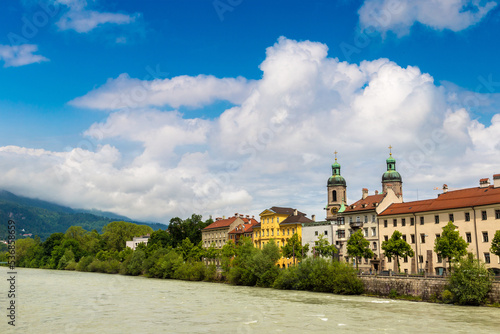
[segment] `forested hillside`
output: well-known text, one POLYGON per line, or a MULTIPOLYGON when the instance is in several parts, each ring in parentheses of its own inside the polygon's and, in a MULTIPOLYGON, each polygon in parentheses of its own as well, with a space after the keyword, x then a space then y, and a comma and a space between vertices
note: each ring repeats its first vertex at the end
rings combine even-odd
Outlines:
MULTIPOLYGON (((125 220, 123 216, 109 217, 103 215, 114 215, 111 213, 106 213, 95 210, 91 212, 101 213, 101 215, 82 212, 52 203, 40 200, 17 196, 4 190, 0 190, 0 240, 5 240, 7 237, 7 223, 10 218, 16 222, 17 239, 23 234, 32 234, 33 237, 38 235, 43 241, 53 233, 60 232, 64 232, 71 226, 80 226, 89 231, 95 229, 100 233, 104 226, 113 221, 117 220, 116 217, 121 217, 121 220, 125 220)), ((168 226, 162 224, 133 222, 137 224, 147 225, 153 228, 153 230, 164 229, 168 226)))

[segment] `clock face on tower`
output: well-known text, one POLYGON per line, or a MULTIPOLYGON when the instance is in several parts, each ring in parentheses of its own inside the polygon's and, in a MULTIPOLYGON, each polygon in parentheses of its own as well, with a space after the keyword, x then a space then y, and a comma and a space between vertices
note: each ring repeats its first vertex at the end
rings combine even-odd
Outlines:
POLYGON ((336 207, 332 207, 330 210, 330 211, 332 214, 336 214, 338 210, 338 208, 336 207))

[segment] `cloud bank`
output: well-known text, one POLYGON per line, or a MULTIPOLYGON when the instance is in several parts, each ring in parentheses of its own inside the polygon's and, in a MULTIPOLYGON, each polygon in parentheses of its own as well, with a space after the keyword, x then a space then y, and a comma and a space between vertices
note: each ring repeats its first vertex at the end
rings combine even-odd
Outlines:
POLYGON ((135 218, 165 222, 173 216, 187 217, 194 212, 209 216, 229 215, 235 212, 256 214, 273 205, 291 206, 322 219, 326 199, 326 182, 331 173, 330 166, 336 149, 347 184, 348 202, 360 199, 362 187, 380 190, 389 145, 394 146, 393 153, 404 182, 404 198, 408 200, 435 197, 434 187, 447 183, 451 188, 476 186, 479 179, 500 172, 500 114, 493 114, 488 122, 482 123, 470 113, 471 105, 480 108, 492 95, 478 93, 471 99, 449 87, 436 85, 431 75, 411 66, 404 68, 386 58, 353 64, 329 57, 327 45, 308 41, 299 42, 282 37, 266 51, 266 58, 260 66, 262 78, 252 82, 242 78, 182 77, 160 80, 140 80, 121 75, 72 102, 75 106, 112 110, 104 121, 93 125, 84 132, 85 139, 76 147, 64 152, 53 152, 12 146, 0 148, 0 187, 24 195, 44 198, 75 207, 97 208, 112 211, 135 218), (194 118, 171 109, 176 106, 204 107, 219 99, 226 99, 236 104, 213 119, 194 118), (142 87, 146 93, 141 101, 130 97, 132 87, 142 87), (120 108, 112 104, 121 94, 135 102, 120 108))

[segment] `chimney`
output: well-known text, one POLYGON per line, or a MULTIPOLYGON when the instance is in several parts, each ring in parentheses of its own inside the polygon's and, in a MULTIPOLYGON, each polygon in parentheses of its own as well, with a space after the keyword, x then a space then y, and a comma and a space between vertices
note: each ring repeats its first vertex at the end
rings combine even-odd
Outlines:
POLYGON ((314 213, 311 217, 311 218, 314 223, 315 219, 315 217, 314 213))
POLYGON ((368 195, 368 190, 367 188, 363 188, 362 191, 362 199, 365 199, 368 195))
POLYGON ((448 192, 448 188, 447 184, 443 184, 443 193, 444 193, 448 192))
POLYGON ((293 215, 296 216, 298 215, 298 211, 299 210, 295 209, 293 215))
POLYGON ((225 216, 223 216, 222 219, 225 219, 225 216))
POLYGON ((500 174, 495 174, 494 176, 493 174, 494 188, 500 187, 500 174))
POLYGON ((379 191, 377 190, 375 190, 375 195, 378 195, 379 191))
POLYGON ((489 186, 490 184, 489 178, 482 178, 484 179, 480 179, 480 188, 484 188, 489 186))
POLYGON ((234 216, 237 217, 238 217, 238 213, 235 213, 234 216))

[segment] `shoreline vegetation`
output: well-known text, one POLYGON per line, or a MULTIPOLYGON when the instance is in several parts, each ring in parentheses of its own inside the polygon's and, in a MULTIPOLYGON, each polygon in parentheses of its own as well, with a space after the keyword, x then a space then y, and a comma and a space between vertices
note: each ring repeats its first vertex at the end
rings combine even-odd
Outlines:
MULTIPOLYGON (((254 248, 251 238, 243 238, 236 244, 230 240, 220 249, 213 247, 203 248, 201 242, 201 230, 213 221, 209 220, 203 222, 200 215, 193 214, 189 219, 172 218, 167 231, 163 230, 153 231, 151 227, 124 222, 113 222, 105 226, 102 235, 95 230, 88 231, 78 226, 72 226, 64 233, 53 233, 43 242, 37 237, 16 240, 16 267, 68 270, 149 277, 153 278, 230 283, 234 285, 254 286, 287 290, 300 290, 316 292, 325 292, 344 295, 360 295, 364 293, 364 284, 351 264, 317 256, 304 258, 297 265, 279 269, 276 263, 282 256, 282 251, 273 240, 260 249, 254 248), (144 234, 151 234, 147 245, 140 243, 135 250, 125 247, 126 241, 144 234)), ((486 297, 492 286, 492 276, 485 267, 472 258, 466 256, 455 264, 448 286, 441 296, 437 296, 430 302, 436 302, 466 305, 482 305, 486 303, 486 297)), ((392 291, 388 296, 377 296, 417 301, 422 298, 410 296, 401 296, 392 291)), ((0 262, 6 257, 9 253, 1 253, 0 262)))

